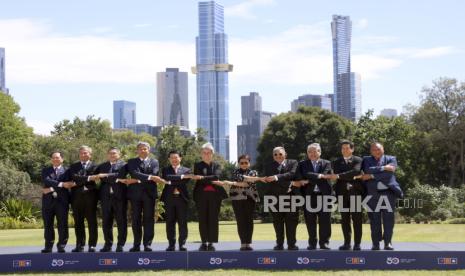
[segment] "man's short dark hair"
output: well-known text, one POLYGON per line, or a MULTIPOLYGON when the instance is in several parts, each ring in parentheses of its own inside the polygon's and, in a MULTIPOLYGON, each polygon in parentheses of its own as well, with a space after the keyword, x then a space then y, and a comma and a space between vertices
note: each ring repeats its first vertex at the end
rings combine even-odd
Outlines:
POLYGON ((348 140, 342 140, 340 143, 341 148, 343 145, 349 145, 351 149, 354 149, 354 143, 352 141, 348 140))
POLYGON ((58 153, 62 159, 63 157, 63 153, 61 151, 57 150, 53 151, 50 153, 50 158, 52 158, 55 153, 58 153))
POLYGON ((169 157, 173 154, 176 154, 180 157, 182 157, 182 155, 180 151, 176 150, 172 150, 168 153, 168 157, 169 157))

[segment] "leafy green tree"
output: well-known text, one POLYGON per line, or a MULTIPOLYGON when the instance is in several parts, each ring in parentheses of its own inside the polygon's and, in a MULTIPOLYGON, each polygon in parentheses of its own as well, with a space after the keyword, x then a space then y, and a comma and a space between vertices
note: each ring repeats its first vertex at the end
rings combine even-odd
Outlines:
POLYGON ((32 128, 28 127, 23 118, 19 116, 20 106, 16 103, 14 101, 12 97, 0 92, 0 161, 10 160, 15 165, 21 166, 30 153, 32 146, 32 141, 33 133, 32 128))
POLYGON ((3 201, 7 199, 17 197, 23 193, 27 189, 31 187, 31 183, 29 175, 27 173, 20 171, 9 161, 0 161, 0 201, 3 201))
POLYGON ((309 144, 315 142, 320 143, 322 150, 322 157, 329 159, 340 155, 339 142, 343 139, 350 138, 355 127, 352 122, 334 113, 315 107, 300 107, 297 112, 282 113, 272 119, 265 130, 258 144, 258 154, 256 168, 262 173, 266 164, 272 161, 272 149, 277 146, 284 146, 289 158, 300 160, 306 156, 306 149, 309 144))

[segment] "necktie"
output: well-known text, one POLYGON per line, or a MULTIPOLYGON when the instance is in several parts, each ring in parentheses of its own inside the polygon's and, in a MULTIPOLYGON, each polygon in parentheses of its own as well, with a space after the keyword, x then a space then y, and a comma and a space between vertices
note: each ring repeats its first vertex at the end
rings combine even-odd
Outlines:
POLYGON ((113 173, 115 171, 116 163, 112 163, 114 164, 111 164, 110 173, 113 173))
POLYGON ((318 172, 318 163, 316 161, 312 161, 313 166, 314 170, 314 172, 318 172))

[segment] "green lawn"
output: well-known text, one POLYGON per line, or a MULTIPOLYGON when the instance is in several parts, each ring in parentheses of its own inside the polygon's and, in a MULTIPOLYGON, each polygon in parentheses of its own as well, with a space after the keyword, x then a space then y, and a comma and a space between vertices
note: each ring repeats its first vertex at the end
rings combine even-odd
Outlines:
MULTIPOLYGON (((465 226, 458 224, 397 224, 395 227, 394 242, 398 241, 413 242, 465 242, 465 226)), ((0 230, 0 246, 12 246, 43 245, 43 229, 20 229, 18 230, 0 230)), ((275 240, 273 225, 271 223, 256 223, 254 233, 254 240, 275 240)), ((220 224, 220 240, 225 241, 238 241, 238 236, 235 222, 224 222, 220 224)), ((166 242, 165 226, 163 222, 155 225, 155 242, 166 242)), ((195 242, 200 240, 197 223, 189 223, 189 242, 195 242)), ((339 241, 343 240, 340 224, 334 224, 332 228, 332 240, 339 241)), ((298 240, 307 240, 308 236, 306 231, 305 224, 301 223, 298 227, 297 236, 298 240)), ((363 224, 363 240, 370 241, 370 230, 368 224, 363 224)), ((70 239, 69 244, 74 244, 75 241, 74 230, 70 228, 70 239)), ((132 242, 132 231, 128 228, 128 243, 132 242)), ((99 233, 99 241, 103 241, 103 235, 100 228, 99 233)))

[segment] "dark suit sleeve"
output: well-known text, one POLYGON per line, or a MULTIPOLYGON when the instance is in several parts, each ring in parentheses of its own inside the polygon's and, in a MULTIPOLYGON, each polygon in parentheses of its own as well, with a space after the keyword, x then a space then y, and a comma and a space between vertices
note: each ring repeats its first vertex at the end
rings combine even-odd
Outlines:
MULTIPOLYGON (((140 172, 140 169, 137 163, 136 163, 134 159, 132 162, 128 162, 128 171, 132 178, 142 181, 148 181, 150 175, 140 172)), ((157 163, 157 173, 158 171, 158 161, 157 163)))
POLYGON ((94 173, 95 169, 95 167, 93 167, 88 171, 87 175, 83 176, 84 175, 80 175, 77 173, 72 173, 72 169, 71 171, 72 175, 71 176, 72 180, 75 182, 78 187, 81 187, 88 183, 88 177, 94 173))
POLYGON ((299 164, 295 161, 293 162, 288 162, 291 164, 289 164, 291 168, 290 169, 288 172, 281 174, 277 174, 276 176, 278 180, 284 180, 289 181, 294 180, 294 176, 295 177, 298 165, 299 164))
POLYGON ((126 177, 127 171, 127 164, 123 164, 119 169, 119 171, 114 173, 109 173, 107 177, 108 182, 113 183, 115 183, 117 179, 123 179, 126 177))
POLYGON ((44 188, 48 188, 52 187, 57 189, 60 182, 60 181, 52 179, 48 173, 48 169, 46 168, 44 168, 41 173, 43 185, 44 188))
MULTIPOLYGON (((181 177, 181 175, 169 174, 167 174, 163 173, 163 177, 165 180, 172 181, 178 181, 182 180, 181 177)), ((183 175, 186 174, 190 174, 190 169, 187 169, 183 174, 183 175)), ((163 172, 165 172, 168 170, 163 170, 163 172)))
POLYGON ((361 171, 361 167, 362 163, 361 159, 357 159, 359 158, 352 160, 353 164, 353 168, 351 170, 338 174, 339 178, 339 179, 347 181, 352 181, 354 177, 355 176, 359 175, 361 171))
MULTIPOLYGON (((364 172, 370 174, 376 174, 385 172, 383 168, 383 166, 364 166, 364 172)), ((388 161, 387 159, 386 165, 391 165, 397 168, 397 162, 395 157, 393 156, 387 157, 388 161)), ((391 173, 390 171, 389 173, 391 173)))
POLYGON ((204 176, 204 178, 202 179, 209 181, 215 181, 219 180, 220 176, 221 176, 222 172, 221 166, 218 164, 214 164, 213 173, 212 175, 204 176))

